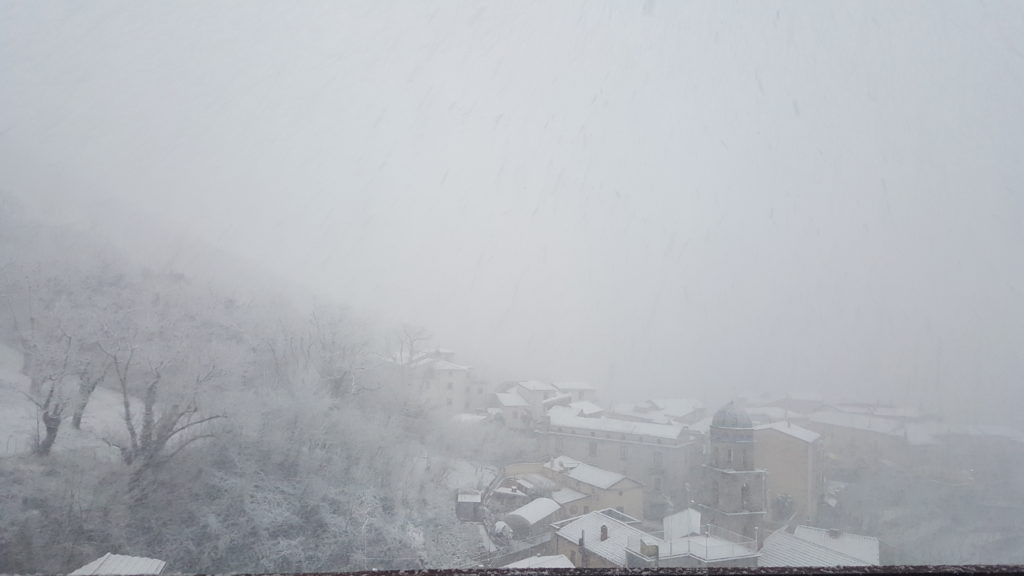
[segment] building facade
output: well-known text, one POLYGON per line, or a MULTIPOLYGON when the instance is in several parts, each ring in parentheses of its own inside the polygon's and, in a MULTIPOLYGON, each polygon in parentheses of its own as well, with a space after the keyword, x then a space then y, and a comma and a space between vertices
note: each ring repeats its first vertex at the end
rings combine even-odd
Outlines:
POLYGON ((585 417, 562 407, 553 407, 548 413, 546 424, 538 429, 543 436, 547 453, 551 457, 564 455, 604 469, 620 473, 641 483, 647 492, 645 518, 659 518, 669 511, 660 504, 666 500, 686 502, 692 497, 691 488, 694 479, 698 477, 701 460, 699 435, 678 424, 657 424, 645 422, 632 422, 603 417, 585 417))
POLYGON ((454 362, 454 353, 448 350, 437 349, 432 351, 421 353, 407 365, 398 367, 402 372, 401 376, 410 395, 425 409, 432 412, 451 413, 484 411, 493 397, 488 392, 485 385, 473 378, 471 367, 454 362))
POLYGON ((784 421, 754 427, 754 438, 756 447, 754 459, 755 468, 767 470, 767 498, 769 515, 774 521, 785 522, 791 518, 804 523, 812 523, 816 520, 818 507, 824 492, 823 451, 821 438, 818 433, 784 421))

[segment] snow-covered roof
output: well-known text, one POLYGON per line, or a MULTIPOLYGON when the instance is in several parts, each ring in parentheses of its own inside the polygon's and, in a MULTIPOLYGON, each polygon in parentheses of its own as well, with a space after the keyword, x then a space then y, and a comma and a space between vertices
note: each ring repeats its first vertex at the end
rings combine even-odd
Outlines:
POLYGON ((556 427, 574 428, 579 430, 596 431, 620 434, 627 434, 675 440, 679 438, 684 429, 680 424, 659 424, 648 422, 636 422, 614 419, 603 416, 599 418, 591 418, 578 416, 571 408, 555 406, 549 410, 550 425, 556 427))
POLYGON ((559 391, 591 391, 597 389, 592 385, 585 382, 556 382, 553 384, 559 391))
POLYGON ((558 489, 558 484, 553 480, 538 473, 527 473, 519 475, 515 478, 515 481, 534 490, 549 491, 558 489))
POLYGON ((528 525, 532 526, 556 513, 561 508, 559 504, 551 499, 542 497, 534 500, 508 514, 507 519, 511 517, 517 517, 521 519, 528 525))
POLYGON ((678 418, 687 416, 704 408, 703 403, 698 400, 689 398, 662 398, 649 401, 666 416, 673 418, 678 418))
POLYGON ((759 567, 820 567, 843 566, 868 566, 870 563, 819 545, 797 537, 783 530, 778 530, 765 539, 758 564, 759 567))
POLYGON ((690 416, 704 408, 703 403, 698 400, 686 398, 663 398, 659 399, 648 400, 638 403, 619 403, 614 405, 611 410, 612 413, 657 423, 669 423, 676 419, 681 419, 690 416))
POLYGON ((431 362, 431 367, 436 370, 459 371, 467 371, 471 369, 470 367, 445 360, 438 359, 431 362))
POLYGON ((572 401, 572 395, 565 393, 560 393, 548 398, 543 400, 542 403, 543 406, 547 407, 560 404, 565 405, 569 405, 572 401))
POLYGON ((613 515, 609 513, 613 510, 603 510, 589 513, 570 520, 558 526, 557 536, 564 538, 573 543, 578 543, 582 536, 586 549, 618 566, 624 566, 626 547, 630 537, 643 538, 653 538, 638 528, 617 519, 623 516, 627 521, 638 522, 637 520, 618 512, 613 515), (607 526, 607 538, 601 541, 601 526, 607 526))
POLYGON ((638 550, 640 542, 656 545, 660 558, 689 556, 708 561, 720 561, 729 559, 755 556, 757 552, 752 544, 753 540, 747 543, 733 541, 710 535, 686 536, 669 540, 646 533, 635 526, 640 522, 609 507, 555 525, 558 536, 575 543, 582 538, 587 549, 615 566, 626 566, 626 548, 638 550), (601 528, 607 530, 607 538, 601 540, 601 528))
POLYGON ((801 539, 865 562, 871 565, 880 565, 879 539, 873 537, 842 532, 807 526, 799 526, 795 529, 794 536, 801 539))
POLYGON ((482 494, 478 491, 460 491, 457 496, 457 502, 464 503, 480 503, 482 500, 482 494))
POLYGON ((656 423, 666 424, 672 421, 648 401, 640 404, 630 403, 620 403, 614 404, 609 412, 613 416, 618 415, 618 416, 634 418, 656 423))
POLYGON ((731 558, 749 557, 757 554, 752 539, 736 541, 708 534, 667 539, 659 538, 636 527, 639 521, 614 509, 605 509, 555 524, 558 536, 577 544, 582 536, 586 549, 617 566, 625 566, 627 548, 639 552, 641 543, 657 545, 660 558, 688 555, 707 561, 719 561, 731 558), (601 541, 602 527, 607 531, 607 538, 601 541))
POLYGON ((504 486, 500 486, 493 489, 491 493, 518 497, 527 495, 524 492, 518 488, 514 486, 508 487, 504 486))
POLYGON ((989 425, 973 425, 964 428, 964 433, 969 435, 999 437, 1024 443, 1024 433, 1017 429, 1003 426, 989 425))
POLYGON ((908 422, 904 428, 904 434, 908 444, 916 446, 933 445, 939 443, 938 437, 950 432, 950 427, 938 422, 908 422))
POLYGON ((517 382, 517 385, 527 390, 534 391, 557 391, 551 384, 537 380, 529 380, 517 382))
POLYGON ((521 396, 513 392, 508 393, 496 393, 499 403, 505 407, 525 407, 529 405, 521 396))
POLYGON ((752 407, 744 407, 751 417, 756 420, 765 420, 769 422, 786 420, 792 418, 798 418, 805 417, 801 414, 778 406, 756 406, 752 407))
POLYGON ((165 561, 151 558, 121 555, 108 553, 103 556, 71 572, 68 576, 116 575, 156 575, 161 573, 166 565, 165 561))
POLYGON ((689 430, 706 434, 709 432, 713 416, 708 416, 701 419, 685 427, 689 430))
POLYGON ((890 435, 901 435, 902 422, 871 415, 829 411, 819 411, 808 415, 809 421, 835 426, 856 429, 890 435))
POLYGON ((463 413, 454 414, 452 418, 455 422, 465 424, 474 424, 482 422, 487 419, 487 416, 483 414, 463 413))
POLYGON ((665 539, 670 539, 686 537, 695 534, 701 534, 701 513, 695 509, 688 508, 679 512, 670 515, 663 518, 662 522, 665 539))
POLYGON ((774 430, 790 436, 808 443, 812 443, 816 441, 820 438, 820 434, 797 425, 784 422, 775 422, 759 425, 754 427, 755 430, 774 430))
POLYGON ((564 505, 586 498, 586 495, 569 488, 560 488, 552 493, 551 498, 561 505, 564 505))
POLYGON ((544 464, 545 468, 555 471, 580 482, 602 489, 607 489, 626 479, 624 475, 596 467, 565 456, 559 456, 544 464))
POLYGON ((579 415, 588 416, 588 417, 600 414, 604 412, 604 410, 601 406, 589 401, 577 401, 569 403, 569 408, 571 409, 579 415))
POLYGON ((513 479, 516 486, 525 491, 535 491, 538 489, 533 482, 528 479, 524 477, 517 477, 513 479))
POLYGON ((753 556, 757 555, 756 546, 751 538, 746 542, 739 542, 734 540, 712 535, 694 535, 686 537, 663 540, 659 546, 659 557, 664 558, 679 556, 689 556, 698 558, 704 561, 719 561, 753 556))
POLYGON ((903 419, 920 419, 926 417, 923 412, 915 408, 908 408, 893 406, 853 403, 840 403, 832 406, 837 410, 842 412, 874 415, 879 417, 903 419))
POLYGON ((503 568, 514 569, 547 568, 573 568, 575 567, 569 559, 565 555, 542 556, 536 556, 517 561, 503 566, 503 568))

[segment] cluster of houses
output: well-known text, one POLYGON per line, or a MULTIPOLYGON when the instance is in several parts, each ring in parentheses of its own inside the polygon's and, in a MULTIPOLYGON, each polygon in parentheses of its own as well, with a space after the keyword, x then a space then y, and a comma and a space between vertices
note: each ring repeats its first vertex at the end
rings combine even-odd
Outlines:
POLYGON ((580 400, 548 407, 548 422, 536 431, 550 437, 555 456, 544 462, 506 465, 502 476, 474 501, 491 515, 497 540, 522 542, 526 546, 510 547, 515 557, 501 556, 503 567, 573 567, 600 568, 879 565, 879 540, 870 537, 816 528, 807 523, 816 502, 809 496, 821 483, 813 468, 818 464, 820 434, 793 424, 774 422, 756 424, 744 409, 735 404, 726 405, 707 420, 707 433, 692 435, 703 419, 699 403, 679 401, 653 401, 589 416, 572 405, 580 400), (787 494, 786 518, 778 519, 769 509, 774 494, 787 494), (667 485, 683 484, 689 498, 673 502, 665 496, 667 485), (663 478, 659 489, 642 482, 629 471, 663 478), (773 467, 803 464, 776 476, 766 469, 769 462, 773 467), (678 470, 666 465, 669 458, 689 458, 678 470), (619 419, 616 411, 649 418, 619 419), (664 513, 666 503, 677 510, 664 513), (790 495, 802 489, 799 499, 790 495), (660 504, 651 507, 651 497, 660 504))
POLYGON ((1022 444, 1024 437, 1014 430, 951 426, 936 417, 917 410, 863 403, 836 403, 786 397, 736 401, 709 415, 700 401, 684 398, 666 398, 602 405, 595 387, 582 382, 510 381, 493 388, 473 378, 470 367, 455 363, 453 352, 439 349, 419 354, 403 367, 407 384, 424 406, 459 418, 499 422, 512 433, 540 437, 547 460, 506 466, 501 478, 485 490, 458 494, 459 517, 483 523, 496 542, 516 551, 508 567, 787 566, 877 565, 880 561, 878 539, 813 527, 840 501, 842 483, 825 477, 839 470, 863 470, 882 465, 916 466, 952 481, 968 479, 971 471, 950 443, 977 443, 978 439, 1022 444))

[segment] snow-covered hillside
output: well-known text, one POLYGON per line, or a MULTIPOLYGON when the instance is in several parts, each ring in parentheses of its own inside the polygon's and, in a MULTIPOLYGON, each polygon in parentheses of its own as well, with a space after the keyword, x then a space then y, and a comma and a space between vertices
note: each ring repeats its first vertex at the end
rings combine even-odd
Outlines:
MULTIPOLYGON (((0 457, 7 457, 31 452, 37 432, 42 435, 42 425, 37 408, 28 397, 30 379, 22 372, 23 356, 19 351, 8 345, 0 343, 0 457)), ((54 452, 78 452, 85 453, 99 460, 117 461, 119 457, 118 451, 105 443, 103 438, 115 440, 124 434, 122 398, 118 392, 104 388, 97 388, 92 394, 83 417, 81 430, 75 430, 70 424, 70 416, 60 428, 58 439, 53 448, 54 452)), ((61 390, 67 400, 72 403, 76 401, 77 380, 67 377, 61 390)), ((138 404, 137 400, 133 399, 133 405, 138 404)))

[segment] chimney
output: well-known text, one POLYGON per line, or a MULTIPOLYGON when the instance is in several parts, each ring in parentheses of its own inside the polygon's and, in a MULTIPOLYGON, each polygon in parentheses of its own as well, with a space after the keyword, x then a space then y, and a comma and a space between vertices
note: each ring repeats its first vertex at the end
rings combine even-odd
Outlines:
POLYGON ((608 529, 607 525, 602 525, 600 531, 600 541, 604 541, 608 539, 608 529))
POLYGON ((588 564, 587 550, 585 546, 585 531, 581 531, 581 534, 578 542, 578 546, 580 555, 580 559, 581 567, 589 567, 588 564))

